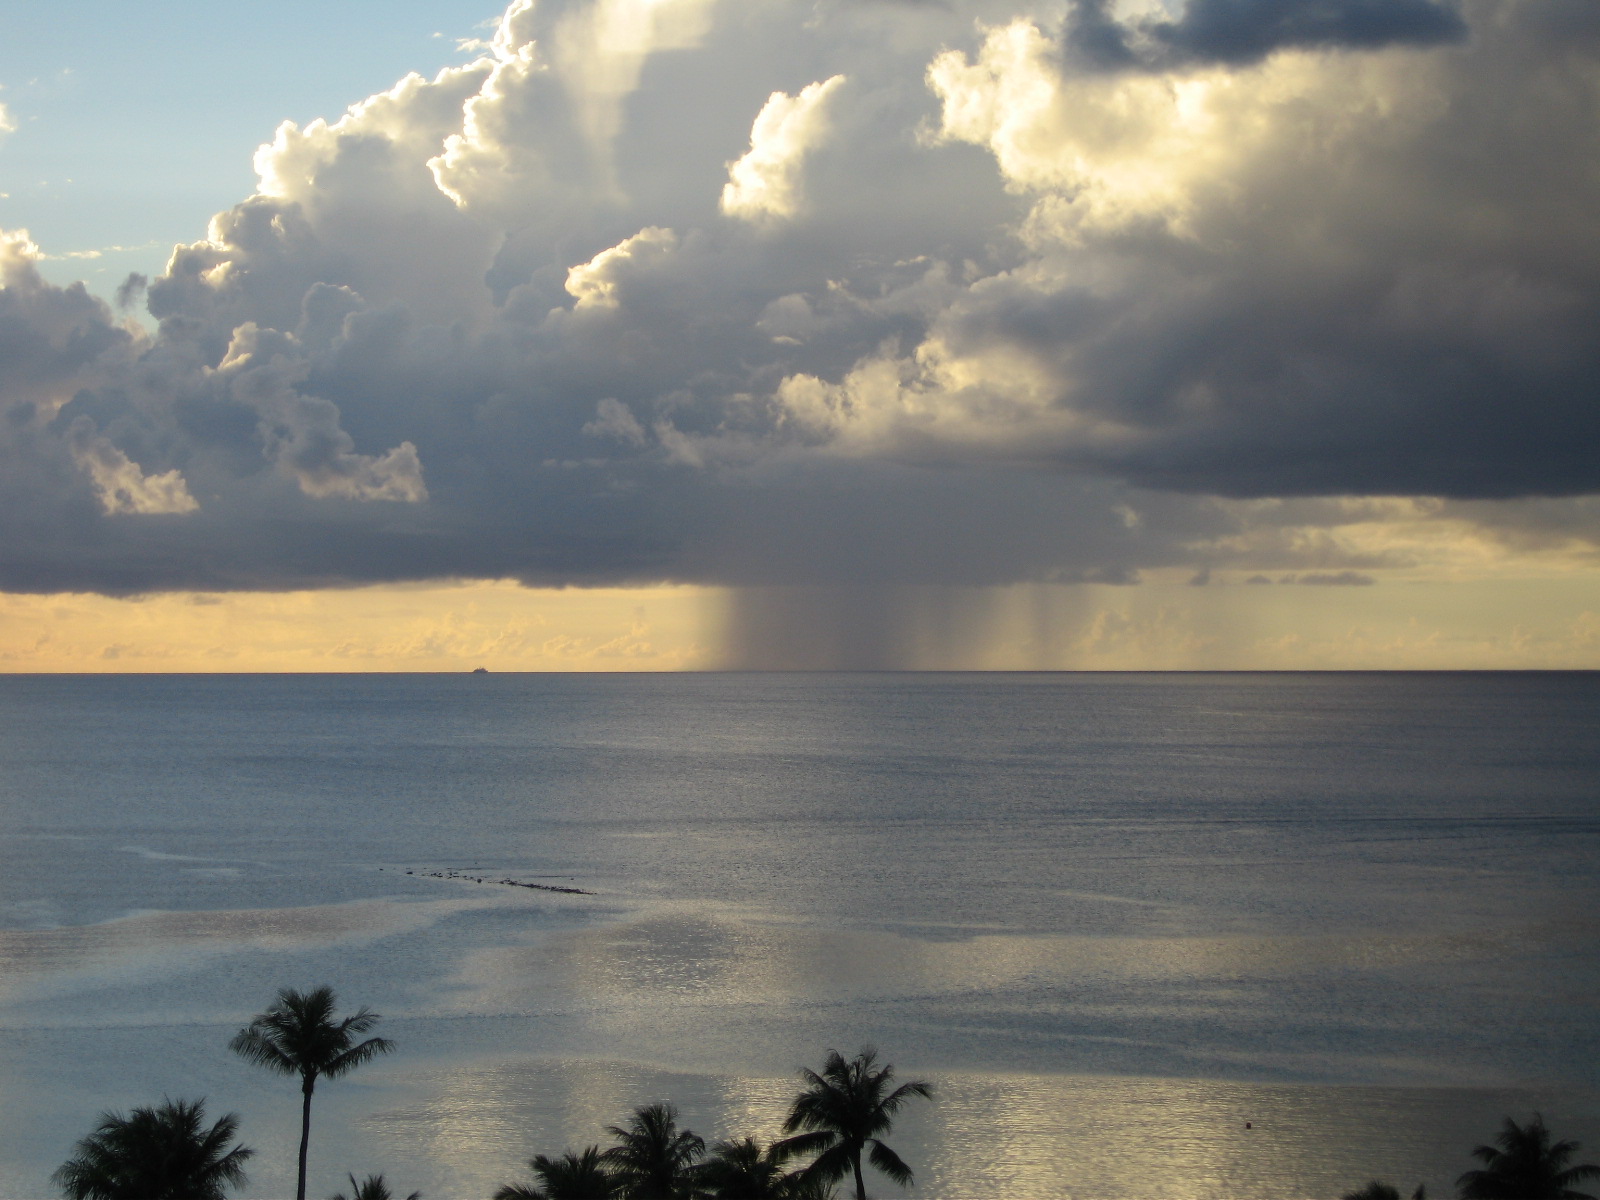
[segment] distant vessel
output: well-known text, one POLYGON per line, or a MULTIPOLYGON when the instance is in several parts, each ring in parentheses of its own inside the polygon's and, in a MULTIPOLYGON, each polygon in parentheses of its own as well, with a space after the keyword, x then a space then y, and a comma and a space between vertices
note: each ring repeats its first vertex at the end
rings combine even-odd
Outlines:
POLYGON ((487 668, 480 666, 471 671, 475 674, 488 673, 487 668))

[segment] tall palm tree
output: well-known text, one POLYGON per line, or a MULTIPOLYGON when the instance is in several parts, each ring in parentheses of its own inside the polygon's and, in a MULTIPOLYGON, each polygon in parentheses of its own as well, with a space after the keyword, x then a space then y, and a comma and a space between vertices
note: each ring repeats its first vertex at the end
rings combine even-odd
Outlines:
MULTIPOLYGON (((372 1174, 358 1182, 352 1173, 347 1176, 352 1189, 348 1198, 341 1192, 334 1195, 330 1200, 395 1200, 383 1174, 372 1174)), ((404 1200, 420 1200, 420 1192, 412 1192, 404 1200)))
POLYGON ((1600 1167, 1593 1164, 1567 1165, 1581 1145, 1571 1140, 1552 1141, 1541 1114, 1535 1113, 1532 1121, 1522 1127, 1508 1116, 1495 1140, 1498 1146, 1480 1145, 1471 1152, 1485 1166, 1466 1172, 1457 1179, 1460 1200, 1596 1200, 1589 1194, 1575 1190, 1569 1185, 1600 1177, 1600 1167))
POLYGON ((318 1077, 337 1078, 393 1049, 393 1043, 381 1037, 354 1040, 372 1028, 380 1017, 364 1007, 348 1017, 335 1019, 336 998, 331 987, 322 986, 305 993, 287 988, 280 990, 270 1008, 255 1018, 230 1041, 230 1048, 248 1061, 280 1074, 300 1077, 303 1100, 296 1200, 305 1200, 307 1158, 313 1090, 318 1077))
POLYGON ((607 1130, 618 1142, 599 1157, 616 1183, 619 1195, 627 1200, 691 1200, 704 1194, 697 1186, 696 1162, 704 1155, 705 1144, 702 1138, 677 1126, 677 1110, 671 1103, 658 1103, 637 1108, 626 1127, 608 1126, 607 1130))
POLYGON ((932 1084, 916 1080, 891 1088, 894 1076, 892 1065, 877 1066, 877 1051, 868 1045, 848 1062, 837 1050, 829 1050, 822 1072, 800 1071, 806 1087, 793 1101, 782 1129, 797 1134, 780 1144, 796 1153, 817 1153, 817 1157, 804 1173, 806 1179, 831 1183, 852 1172, 857 1200, 867 1200, 861 1162, 864 1149, 872 1166, 900 1186, 911 1186, 914 1172, 880 1137, 891 1129, 895 1114, 912 1098, 932 1099, 932 1084))
POLYGON ((559 1159, 538 1155, 529 1160, 529 1166, 539 1184, 531 1187, 520 1184, 505 1185, 494 1192, 494 1200, 614 1200, 619 1195, 616 1184, 601 1162, 601 1152, 598 1146, 591 1146, 576 1154, 569 1150, 559 1159))
POLYGON ((801 1172, 785 1170, 788 1164, 799 1152, 781 1142, 763 1147, 747 1136, 739 1142, 723 1141, 715 1144, 699 1172, 700 1183, 713 1200, 823 1200, 832 1195, 831 1187, 820 1180, 805 1180, 801 1172))
POLYGON ((222 1200, 229 1185, 241 1186, 247 1182, 244 1164, 255 1152, 241 1145, 228 1146, 237 1132, 238 1118, 230 1113, 204 1128, 204 1101, 165 1100, 159 1107, 135 1107, 127 1117, 119 1113, 103 1113, 97 1128, 76 1144, 73 1155, 51 1176, 69 1200, 222 1200))

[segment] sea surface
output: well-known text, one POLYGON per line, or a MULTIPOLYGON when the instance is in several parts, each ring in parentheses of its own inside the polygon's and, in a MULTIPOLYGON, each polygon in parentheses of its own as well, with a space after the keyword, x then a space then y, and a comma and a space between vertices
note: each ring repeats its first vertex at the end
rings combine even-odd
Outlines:
MULTIPOLYGON (((706 1139, 775 1135, 800 1067, 872 1044, 903 1078, 932 1081, 937 1099, 907 1108, 889 1140, 916 1169, 915 1195, 936 1200, 1332 1200, 1376 1177, 1441 1198, 1505 1117, 1543 1112, 1554 1131, 1600 1146, 1600 674, 889 674, 169 676, 7 676, 0 687, 0 1198, 53 1196, 48 1176, 104 1111, 183 1097, 240 1114, 242 1139, 257 1149, 245 1197, 292 1195, 298 1088, 229 1054, 227 1040, 283 986, 333 985, 345 1006, 376 1008, 396 1053, 316 1091, 310 1193, 324 1197, 372 1170, 432 1200, 486 1198, 537 1154, 598 1142, 637 1105, 669 1099, 706 1139)), ((874 1196, 906 1194, 878 1178, 874 1196)))

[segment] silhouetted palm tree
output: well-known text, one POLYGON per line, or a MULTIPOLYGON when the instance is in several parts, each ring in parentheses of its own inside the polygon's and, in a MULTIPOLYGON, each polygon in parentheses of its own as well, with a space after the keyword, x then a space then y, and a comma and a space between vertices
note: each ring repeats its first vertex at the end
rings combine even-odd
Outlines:
POLYGON ((713 1200, 823 1200, 832 1195, 831 1187, 819 1180, 805 1180, 800 1172, 785 1170, 786 1166, 799 1152, 783 1143, 763 1147, 748 1137, 739 1142, 723 1141, 715 1144, 699 1172, 700 1183, 713 1200))
POLYGON ((610 1126, 606 1130, 617 1140, 617 1144, 601 1153, 600 1160, 615 1182, 619 1195, 627 1200, 690 1200, 702 1194, 696 1186, 696 1164, 705 1152, 704 1140, 690 1131, 677 1128, 677 1109, 669 1103, 658 1103, 637 1108, 626 1127, 610 1126))
POLYGON ((857 1200, 867 1200, 860 1158, 866 1149, 871 1165, 901 1187, 913 1184, 913 1171, 880 1137, 890 1131, 895 1113, 912 1097, 932 1099, 932 1085, 916 1080, 892 1089, 893 1069, 890 1065, 877 1066, 877 1051, 867 1046, 848 1062, 835 1050, 829 1050, 822 1072, 800 1071, 806 1087, 792 1104, 783 1127, 785 1132, 803 1131, 781 1143, 787 1152, 817 1154, 815 1161, 803 1171, 805 1179, 831 1183, 853 1172, 857 1200))
MULTIPOLYGON (((1401 1200, 1399 1190, 1378 1180, 1373 1180, 1360 1190, 1347 1193, 1340 1200, 1401 1200)), ((1426 1188, 1420 1183, 1412 1195, 1411 1200, 1426 1200, 1426 1188)))
POLYGON ((239 1119, 233 1114, 226 1114, 208 1128, 204 1127, 204 1101, 164 1100, 159 1107, 135 1107, 126 1117, 118 1113, 103 1113, 98 1128, 75 1145, 74 1153, 51 1177, 69 1200, 222 1200, 227 1187, 247 1182, 243 1165, 255 1152, 240 1145, 227 1146, 235 1137, 239 1119))
POLYGON ((558 1160, 539 1155, 529 1160, 529 1168, 539 1183, 533 1187, 517 1184, 503 1186, 494 1193, 494 1200, 612 1200, 619 1195, 616 1184, 601 1162, 601 1153, 598 1146, 590 1146, 578 1154, 568 1151, 558 1160))
POLYGON ((230 1048, 249 1061, 281 1074, 300 1077, 303 1100, 296 1200, 305 1200, 307 1159, 312 1094, 318 1077, 337 1078, 393 1049, 393 1043, 378 1036, 356 1042, 356 1036, 367 1032, 379 1021, 379 1015, 365 1008, 339 1020, 334 1017, 336 999, 332 988, 323 986, 304 993, 288 988, 280 990, 271 1008, 258 1015, 230 1041, 230 1048))
POLYGON ((1595 1200, 1590 1194, 1574 1190, 1570 1185, 1600 1176, 1600 1167, 1593 1164, 1567 1165, 1580 1144, 1571 1140, 1552 1142, 1541 1115, 1537 1113, 1525 1127, 1508 1117, 1496 1139, 1497 1146, 1480 1145, 1471 1152, 1485 1167, 1466 1172, 1456 1181, 1460 1200, 1595 1200))
MULTIPOLYGON (((352 1173, 348 1177, 352 1190, 348 1198, 341 1192, 334 1195, 330 1200, 395 1200, 382 1174, 373 1174, 358 1182, 352 1173)), ((412 1192, 404 1200, 420 1200, 420 1192, 412 1192)))

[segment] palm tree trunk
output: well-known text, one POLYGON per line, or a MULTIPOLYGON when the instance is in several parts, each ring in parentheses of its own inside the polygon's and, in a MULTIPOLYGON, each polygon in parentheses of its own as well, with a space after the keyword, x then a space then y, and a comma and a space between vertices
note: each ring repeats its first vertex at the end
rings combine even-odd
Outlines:
POLYGON ((860 1151, 856 1150, 851 1157, 856 1190, 856 1200, 867 1200, 865 1187, 860 1158, 860 1151))
POLYGON ((302 1132, 299 1149, 298 1166, 298 1175, 296 1200, 306 1200, 306 1186, 307 1162, 312 1096, 314 1085, 314 1076, 304 1078, 302 1090, 303 1094, 302 1132))

